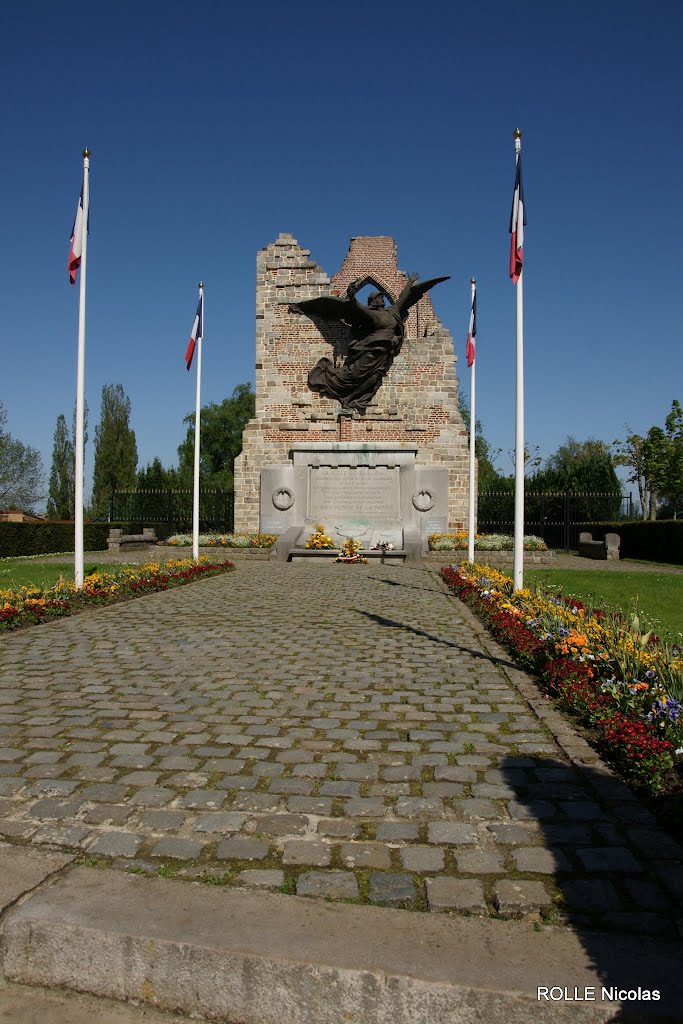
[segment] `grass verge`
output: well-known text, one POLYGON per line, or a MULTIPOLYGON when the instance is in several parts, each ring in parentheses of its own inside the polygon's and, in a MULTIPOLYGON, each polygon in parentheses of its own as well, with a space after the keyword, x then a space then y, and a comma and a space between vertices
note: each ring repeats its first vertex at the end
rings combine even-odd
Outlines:
POLYGON ((627 572, 592 569, 581 570, 544 568, 524 571, 525 586, 533 583, 553 592, 561 593, 566 597, 575 597, 587 605, 607 611, 619 611, 628 618, 636 611, 656 627, 659 623, 674 635, 683 632, 683 578, 680 574, 642 571, 627 572))

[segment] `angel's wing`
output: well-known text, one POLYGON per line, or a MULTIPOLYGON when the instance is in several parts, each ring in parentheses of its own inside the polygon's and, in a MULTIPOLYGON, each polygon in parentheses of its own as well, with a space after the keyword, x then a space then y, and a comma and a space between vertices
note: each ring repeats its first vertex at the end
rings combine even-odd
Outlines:
POLYGON ((450 275, 431 279, 424 281, 416 281, 402 292, 396 304, 402 314, 406 313, 408 309, 418 302, 421 297, 429 290, 437 284, 450 279, 450 275))
POLYGON ((362 326, 368 323, 373 323, 363 307, 354 300, 344 299, 332 296, 322 296, 317 298, 301 301, 289 307, 295 312, 300 312, 307 316, 332 321, 342 321, 348 324, 362 326))

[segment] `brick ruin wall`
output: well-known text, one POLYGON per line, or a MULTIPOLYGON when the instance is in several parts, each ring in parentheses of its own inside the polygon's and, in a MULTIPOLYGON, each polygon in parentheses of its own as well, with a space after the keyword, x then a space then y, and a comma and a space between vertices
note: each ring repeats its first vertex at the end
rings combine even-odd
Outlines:
POLYGON ((289 463, 291 445, 302 442, 402 442, 418 446, 417 465, 446 465, 449 471, 449 530, 467 527, 468 433, 458 407, 458 385, 455 353, 450 332, 439 321, 428 292, 410 309, 403 346, 364 416, 339 417, 340 403, 309 391, 307 373, 322 355, 332 356, 331 339, 343 354, 345 328, 341 325, 325 339, 309 317, 290 313, 287 305, 327 294, 343 295, 350 281, 365 276, 395 300, 408 279, 398 268, 395 241, 388 236, 362 236, 351 239, 350 248, 339 272, 331 278, 310 258, 310 251, 302 248, 293 236, 283 233, 257 255, 256 322, 256 413, 243 432, 243 451, 235 462, 235 530, 252 532, 259 529, 260 473, 263 466, 289 463))

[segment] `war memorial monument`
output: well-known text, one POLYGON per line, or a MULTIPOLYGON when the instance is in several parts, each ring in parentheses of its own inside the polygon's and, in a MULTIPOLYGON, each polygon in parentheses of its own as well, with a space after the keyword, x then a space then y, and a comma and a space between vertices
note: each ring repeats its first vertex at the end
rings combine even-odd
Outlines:
POLYGON ((428 534, 463 529, 467 520, 468 436, 458 405, 456 360, 451 333, 440 322, 432 303, 431 289, 448 278, 423 280, 398 270, 396 245, 392 237, 354 237, 340 270, 330 278, 290 234, 282 234, 258 253, 256 300, 256 414, 244 430, 242 452, 235 463, 235 530, 278 533, 278 557, 296 558, 317 522, 340 544, 349 536, 360 539, 366 551, 389 543, 397 554, 411 561, 426 551, 428 534), (375 289, 364 304, 355 295, 368 284, 375 289))

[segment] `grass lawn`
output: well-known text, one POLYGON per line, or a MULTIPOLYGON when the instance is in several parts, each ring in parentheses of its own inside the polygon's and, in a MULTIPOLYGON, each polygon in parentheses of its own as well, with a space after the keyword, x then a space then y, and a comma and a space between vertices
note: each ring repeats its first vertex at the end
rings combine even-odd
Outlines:
POLYGON ((644 620, 660 628, 664 627, 674 634, 683 633, 683 575, 668 573, 638 571, 630 572, 590 569, 544 569, 524 570, 524 582, 539 584, 552 591, 560 591, 565 596, 572 596, 591 606, 608 611, 620 611, 627 615, 637 609, 644 620))
MULTIPOLYGON (((74 566, 73 561, 60 563, 48 562, 23 558, 0 559, 0 590, 9 590, 24 586, 49 587, 55 584, 61 576, 67 580, 74 580, 74 566)), ((109 571, 119 567, 111 563, 105 565, 86 561, 84 565, 85 576, 97 570, 109 571)))

